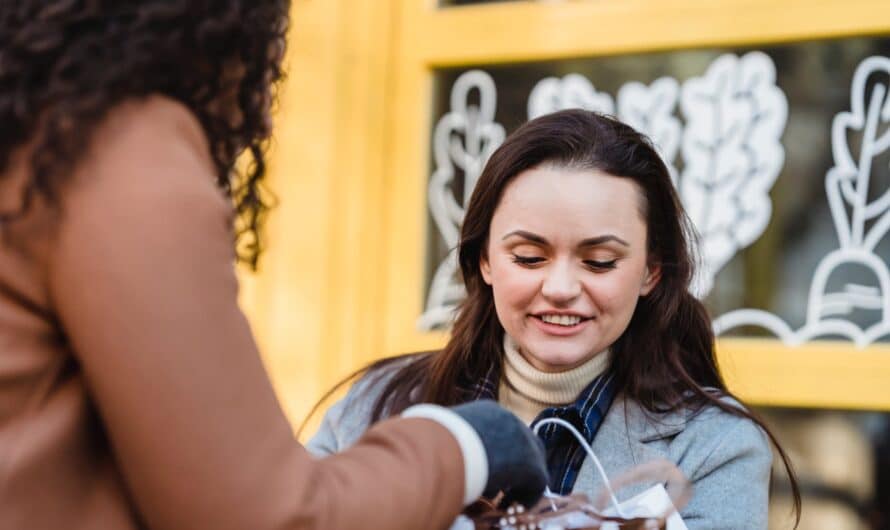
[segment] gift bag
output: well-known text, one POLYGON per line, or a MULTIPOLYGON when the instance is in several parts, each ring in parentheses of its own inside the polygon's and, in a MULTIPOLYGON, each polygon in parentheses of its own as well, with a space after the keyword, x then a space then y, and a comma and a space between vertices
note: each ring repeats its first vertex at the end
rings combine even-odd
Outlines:
POLYGON ((553 423, 568 429, 575 435, 595 465, 605 485, 605 490, 595 501, 582 494, 563 496, 553 494, 547 490, 539 503, 528 510, 520 505, 502 506, 502 494, 493 499, 481 499, 469 507, 455 522, 450 530, 688 530, 679 513, 691 494, 691 484, 673 463, 665 460, 651 461, 635 467, 616 478, 610 479, 590 446, 571 424, 555 417, 537 423, 536 432, 544 424, 553 423), (615 492, 626 486, 651 482, 654 486, 623 502, 618 502, 615 492))

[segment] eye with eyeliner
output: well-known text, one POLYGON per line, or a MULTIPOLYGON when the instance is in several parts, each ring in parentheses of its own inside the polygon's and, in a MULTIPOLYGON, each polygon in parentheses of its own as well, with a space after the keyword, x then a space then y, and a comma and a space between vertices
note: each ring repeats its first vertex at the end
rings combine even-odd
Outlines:
POLYGON ((616 268, 617 259, 613 259, 608 261, 584 260, 585 265, 592 270, 597 271, 611 270, 616 268))
POLYGON ((535 265, 539 264, 544 261, 544 257, 534 256, 524 256, 517 254, 512 254, 512 262, 522 265, 535 265))

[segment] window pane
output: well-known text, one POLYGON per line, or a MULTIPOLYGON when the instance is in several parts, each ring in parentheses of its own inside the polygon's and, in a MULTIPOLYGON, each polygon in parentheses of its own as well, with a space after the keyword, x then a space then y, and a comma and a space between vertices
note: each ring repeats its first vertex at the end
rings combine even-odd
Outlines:
POLYGON ((423 328, 441 327, 463 293, 454 273, 457 264, 446 256, 455 245, 464 202, 485 160, 506 134, 534 115, 576 105, 615 114, 650 135, 675 173, 682 199, 703 237, 699 249, 707 266, 696 282, 696 292, 705 300, 723 334, 776 337, 792 344, 827 338, 857 341, 861 345, 890 340, 890 236, 886 235, 890 224, 890 106, 885 95, 890 84, 890 37, 818 41, 740 49, 701 49, 438 71, 434 99, 433 159, 431 163, 427 310, 418 323, 423 328), (842 132, 832 141, 832 123, 842 132), (855 121, 873 119, 871 129, 855 121))

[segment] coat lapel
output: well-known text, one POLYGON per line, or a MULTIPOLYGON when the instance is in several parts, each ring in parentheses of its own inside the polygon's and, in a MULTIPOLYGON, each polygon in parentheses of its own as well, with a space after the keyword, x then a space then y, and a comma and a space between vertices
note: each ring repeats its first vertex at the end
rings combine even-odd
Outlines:
MULTIPOLYGON (((658 415, 647 414, 637 402, 618 395, 610 408, 592 444, 592 449, 602 464, 607 476, 613 480, 636 465, 656 459, 668 459, 668 440, 684 430, 686 423, 685 414, 669 413, 658 415)), ((593 501, 604 489, 603 480, 589 456, 582 465, 574 491, 587 494, 593 501)), ((616 492, 616 496, 621 500, 631 497, 643 491, 653 484, 634 484, 616 492)))

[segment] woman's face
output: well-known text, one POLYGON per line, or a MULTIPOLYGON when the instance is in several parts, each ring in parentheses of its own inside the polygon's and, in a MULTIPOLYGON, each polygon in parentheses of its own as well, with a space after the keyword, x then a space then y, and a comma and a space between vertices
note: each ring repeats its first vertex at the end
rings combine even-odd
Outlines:
POLYGON ((607 349, 626 329, 640 296, 648 294, 658 281, 660 269, 647 261, 646 224, 641 212, 643 198, 637 185, 631 179, 615 177, 599 171, 569 169, 543 165, 523 171, 508 184, 492 219, 486 253, 480 264, 483 278, 492 288, 498 318, 507 333, 516 343, 522 355, 539 370, 553 372, 574 368, 607 349))

